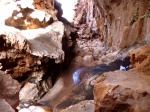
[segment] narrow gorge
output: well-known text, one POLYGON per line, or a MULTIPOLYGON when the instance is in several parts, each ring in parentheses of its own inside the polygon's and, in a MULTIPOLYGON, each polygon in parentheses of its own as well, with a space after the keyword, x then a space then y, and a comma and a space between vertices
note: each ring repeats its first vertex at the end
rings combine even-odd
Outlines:
POLYGON ((150 108, 150 0, 72 0, 67 1, 59 0, 0 0, 0 82, 0 112, 149 112, 150 108))

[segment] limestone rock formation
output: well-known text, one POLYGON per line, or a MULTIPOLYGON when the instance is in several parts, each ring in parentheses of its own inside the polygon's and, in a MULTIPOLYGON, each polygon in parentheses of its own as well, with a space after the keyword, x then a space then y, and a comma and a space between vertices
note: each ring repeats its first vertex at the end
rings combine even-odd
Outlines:
POLYGON ((68 26, 64 25, 62 22, 58 21, 56 15, 57 11, 54 7, 54 0, 39 1, 37 0, 29 0, 28 2, 25 0, 11 0, 5 1, 1 0, 0 3, 0 16, 1 14, 0 23, 0 64, 0 69, 5 72, 6 75, 10 75, 14 79, 18 80, 22 87, 20 93, 16 96, 20 96, 20 100, 29 99, 39 100, 52 86, 54 84, 57 77, 70 62, 71 60, 71 51, 73 44, 69 44, 69 41, 73 43, 73 39, 74 35, 71 33, 75 33, 77 31, 68 24, 68 26), (30 91, 33 90, 33 92, 30 91))
POLYGON ((12 77, 10 75, 6 74, 2 71, 0 71, 0 92, 1 104, 3 101, 5 106, 5 103, 7 107, 8 103, 7 105, 8 102, 11 106, 15 107, 14 106, 18 104, 19 100, 19 94, 18 96, 21 86, 16 80, 12 79, 12 77), (6 100, 1 100, 4 99, 6 100))
POLYGON ((148 51, 149 46, 150 45, 146 46, 143 46, 135 50, 131 53, 131 60, 132 66, 133 64, 135 68, 128 71, 121 71, 107 72, 105 73, 101 76, 97 78, 94 87, 94 94, 95 110, 96 112, 107 111, 129 111, 140 112, 147 111, 150 109, 149 104, 150 106, 150 88, 149 84, 150 80, 150 74, 149 76, 150 70, 149 72, 150 68, 149 63, 150 63, 149 56, 149 49, 148 51))
POLYGON ((63 23, 57 21, 57 22, 52 23, 52 24, 44 29, 27 30, 23 31, 22 30, 23 36, 24 34, 27 39, 29 44, 29 45, 31 52, 30 50, 31 54, 32 54, 39 57, 43 57, 44 56, 52 58, 50 59, 55 59, 55 62, 58 63, 64 60, 64 51, 62 49, 62 41, 64 33, 64 27, 63 23))
MULTIPOLYGON (((0 26, 4 29, 0 31, 1 37, 1 45, 2 45, 0 49, 1 51, 0 57, 1 69, 12 76, 14 78, 20 81, 21 82, 27 80, 28 80, 32 77, 35 77, 36 81, 35 82, 36 84, 40 82, 41 81, 43 76, 46 72, 49 66, 50 66, 56 63, 60 63, 60 62, 64 61, 64 52, 62 48, 62 41, 64 33, 64 27, 62 23, 60 22, 56 22, 51 24, 51 25, 44 29, 23 30, 23 31, 13 28, 6 26, 0 26), (51 61, 55 59, 55 62, 51 61)), ((51 87, 51 85, 47 87, 51 87)))

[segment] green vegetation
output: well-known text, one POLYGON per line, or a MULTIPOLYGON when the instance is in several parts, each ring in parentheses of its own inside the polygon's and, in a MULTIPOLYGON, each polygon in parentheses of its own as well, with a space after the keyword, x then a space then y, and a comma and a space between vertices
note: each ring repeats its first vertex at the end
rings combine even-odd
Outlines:
POLYGON ((150 12, 147 13, 140 17, 143 18, 150 18, 150 12))
MULTIPOLYGON (((147 8, 145 7, 141 4, 139 3, 134 4, 136 5, 137 9, 136 10, 132 15, 132 17, 130 21, 130 25, 131 25, 138 20, 139 16, 139 9, 140 7, 147 8)), ((147 12, 143 15, 139 17, 143 19, 144 18, 150 18, 150 0, 148 0, 144 2, 148 3, 147 10, 147 12)))
POLYGON ((138 3, 136 3, 136 6, 137 8, 135 13, 133 13, 132 18, 130 22, 130 26, 131 25, 138 20, 139 16, 139 8, 140 4, 138 3))
POLYGON ((141 16, 140 18, 150 18, 150 0, 147 0, 148 4, 148 12, 141 16))

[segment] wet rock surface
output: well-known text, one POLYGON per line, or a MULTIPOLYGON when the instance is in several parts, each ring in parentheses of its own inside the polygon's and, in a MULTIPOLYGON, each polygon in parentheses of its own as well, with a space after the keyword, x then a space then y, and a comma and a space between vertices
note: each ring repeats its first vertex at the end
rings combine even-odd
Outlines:
MULTIPOLYGON (((105 72, 117 70, 119 69, 121 64, 124 63, 124 62, 120 60, 117 60, 108 64, 102 64, 89 68, 90 67, 85 67, 74 65, 75 66, 70 66, 70 70, 69 68, 68 71, 64 72, 57 81, 53 88, 39 101, 48 101, 50 106, 55 110, 53 111, 59 112, 65 110, 63 111, 68 111, 68 108, 70 111, 76 111, 72 108, 74 108, 74 104, 75 105, 83 101, 83 102, 87 100, 87 103, 89 100, 93 100, 94 96, 93 95, 93 89, 95 81, 95 79, 103 73, 105 72), (65 82, 66 81, 68 82, 65 82), (71 107, 71 110, 70 109, 71 107)), ((128 57, 125 62, 127 61, 130 62, 130 60, 128 57)), ((77 108, 79 106, 78 104, 77 108)), ((85 109, 84 107, 83 110, 85 109)), ((128 64, 130 64, 129 62, 128 64)), ((79 110, 80 112, 80 109, 79 110)))
POLYGON ((50 102, 48 103, 54 110, 55 108, 60 102, 63 98, 64 97, 66 97, 72 90, 75 86, 78 83, 82 80, 86 77, 86 74, 87 68, 81 66, 73 65, 75 64, 71 65, 70 65, 69 69, 68 69, 62 74, 60 76, 57 80, 55 84, 52 89, 50 89, 48 93, 39 100, 39 101, 50 102), (76 71, 81 71, 79 72, 78 73, 78 77, 77 75, 76 80, 78 80, 78 82, 76 83, 75 81, 74 83, 73 77, 75 73, 76 75, 76 71))

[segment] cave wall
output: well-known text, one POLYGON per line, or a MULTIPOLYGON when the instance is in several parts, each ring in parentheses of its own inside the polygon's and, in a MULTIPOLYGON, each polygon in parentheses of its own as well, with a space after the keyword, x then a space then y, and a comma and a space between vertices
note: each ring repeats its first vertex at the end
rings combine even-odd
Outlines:
POLYGON ((106 0, 94 0, 98 7, 102 16, 101 18, 96 18, 98 24, 100 22, 98 21, 103 21, 104 28, 103 28, 99 30, 108 34, 103 37, 105 38, 107 43, 106 43, 108 47, 110 47, 123 48, 128 47, 136 43, 140 42, 145 39, 145 37, 149 35, 149 31, 150 31, 149 27, 150 21, 148 18, 149 10, 150 5, 148 0, 106 0))
POLYGON ((149 0, 88 0, 90 1, 82 0, 78 0, 75 22, 77 24, 81 22, 82 19, 83 21, 84 15, 84 11, 79 9, 81 8, 79 7, 85 7, 83 8, 86 12, 86 20, 84 23, 88 25, 92 30, 94 30, 101 35, 100 39, 104 41, 106 49, 110 49, 113 51, 131 46, 138 43, 144 43, 142 42, 149 43, 150 41, 150 21, 149 17, 150 13, 149 11, 150 9, 150 5, 149 0), (82 3, 84 2, 85 4, 82 3))

